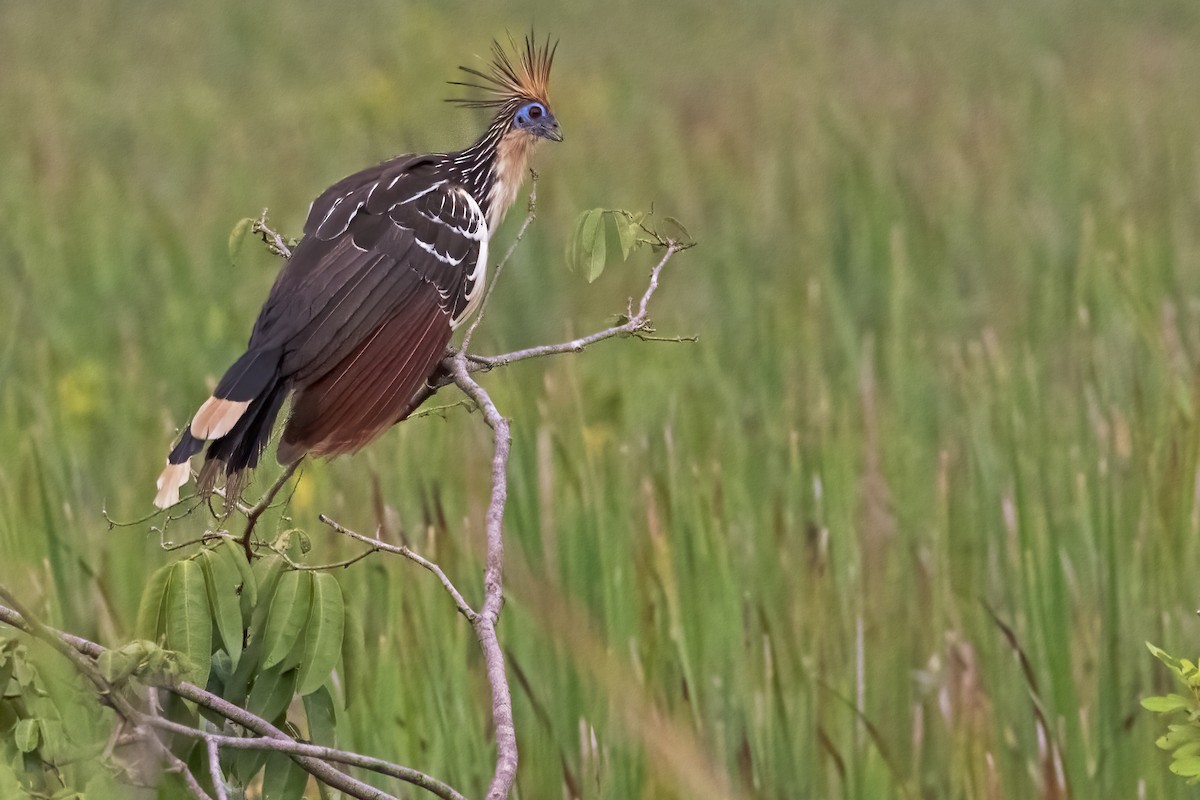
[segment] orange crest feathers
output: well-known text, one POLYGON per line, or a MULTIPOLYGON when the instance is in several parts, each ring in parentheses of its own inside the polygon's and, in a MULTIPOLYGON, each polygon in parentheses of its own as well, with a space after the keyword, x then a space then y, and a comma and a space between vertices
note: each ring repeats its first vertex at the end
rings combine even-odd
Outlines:
POLYGON ((548 104, 547 92, 549 76, 557 45, 548 38, 540 47, 535 42, 532 33, 525 37, 523 52, 518 52, 518 45, 510 38, 509 42, 515 54, 519 56, 519 63, 514 65, 514 60, 500 43, 494 40, 492 44, 492 61, 487 72, 464 66, 459 68, 479 81, 475 82, 450 81, 452 85, 467 87, 485 92, 488 96, 481 98, 453 99, 449 101, 464 107, 477 108, 502 106, 514 100, 534 100, 548 104))

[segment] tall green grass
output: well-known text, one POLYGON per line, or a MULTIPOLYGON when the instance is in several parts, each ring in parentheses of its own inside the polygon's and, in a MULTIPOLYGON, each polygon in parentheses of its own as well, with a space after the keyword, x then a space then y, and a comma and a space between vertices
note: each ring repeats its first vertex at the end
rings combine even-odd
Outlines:
MULTIPOLYGON (((171 436, 241 346, 279 264, 262 252, 230 262, 225 240, 236 221, 269 205, 274 223, 294 233, 312 196, 349 171, 401 151, 461 147, 482 122, 440 103, 455 72, 495 36, 536 26, 563 39, 551 91, 567 140, 540 153, 539 218, 504 277, 478 342, 494 352, 596 329, 642 286, 649 263, 612 267, 591 287, 564 270, 561 253, 575 213, 594 206, 654 209, 684 220, 701 244, 672 263, 654 311, 661 333, 698 334, 698 344, 609 343, 576 357, 520 364, 485 378, 515 430, 508 522, 509 600, 499 629, 514 672, 523 798, 581 798, 1036 797, 1045 793, 1034 706, 1044 713, 1075 797, 1187 796, 1152 742, 1160 731, 1136 701, 1168 681, 1141 645, 1147 638, 1182 656, 1196 651, 1194 568, 1200 553, 1196 358, 1200 344, 1200 7, 1188 2, 890 3, 523 3, 516 7, 204 3, 185 5, 96 0, 0 5, 0 582, 23 592, 51 621, 110 643, 129 637, 143 579, 168 558, 147 526, 110 530, 101 516, 140 517, 171 436), (1009 626, 1032 667, 1033 690, 993 614, 1009 626)), ((373 559, 341 575, 374 665, 341 723, 345 744, 424 769, 478 795, 489 777, 488 703, 476 646, 437 584, 409 564, 373 559)), ((361 455, 308 467, 282 525, 305 527, 322 557, 348 554, 315 523, 322 511, 355 528, 405 536, 477 599, 490 441, 480 420, 459 411, 407 422, 361 455)), ((199 517, 172 526, 171 537, 202 530, 199 517)))

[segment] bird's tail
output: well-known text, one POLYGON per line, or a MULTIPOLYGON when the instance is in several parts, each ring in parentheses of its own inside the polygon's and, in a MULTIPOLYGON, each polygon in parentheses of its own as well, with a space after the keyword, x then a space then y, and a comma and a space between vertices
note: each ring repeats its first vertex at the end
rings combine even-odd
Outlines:
POLYGON ((178 503, 180 490, 191 477, 190 459, 210 442, 198 481, 201 494, 210 493, 219 478, 224 474, 227 505, 236 502, 250 472, 256 465, 269 440, 273 425, 288 391, 288 382, 279 374, 280 354, 278 350, 259 351, 251 350, 238 359, 226 373, 212 395, 198 410, 167 458, 167 464, 157 481, 156 507, 166 508, 178 503))

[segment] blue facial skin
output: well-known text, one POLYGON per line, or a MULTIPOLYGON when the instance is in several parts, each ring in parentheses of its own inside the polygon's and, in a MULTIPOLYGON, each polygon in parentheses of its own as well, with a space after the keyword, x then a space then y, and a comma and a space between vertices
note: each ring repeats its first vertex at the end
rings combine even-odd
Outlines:
POLYGON ((542 103, 536 102, 531 102, 519 108, 514 119, 514 123, 518 128, 526 131, 536 136, 558 142, 563 140, 562 134, 554 117, 542 103))

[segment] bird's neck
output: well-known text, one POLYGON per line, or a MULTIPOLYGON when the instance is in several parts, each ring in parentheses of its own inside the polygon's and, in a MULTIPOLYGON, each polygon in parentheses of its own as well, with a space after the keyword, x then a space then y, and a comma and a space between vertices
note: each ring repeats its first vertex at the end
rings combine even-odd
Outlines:
POLYGON ((483 135, 472 145, 454 156, 451 162, 456 166, 461 181, 478 203, 485 214, 489 233, 494 232, 515 200, 526 174, 529 158, 537 142, 536 137, 510 126, 502 112, 483 135))

